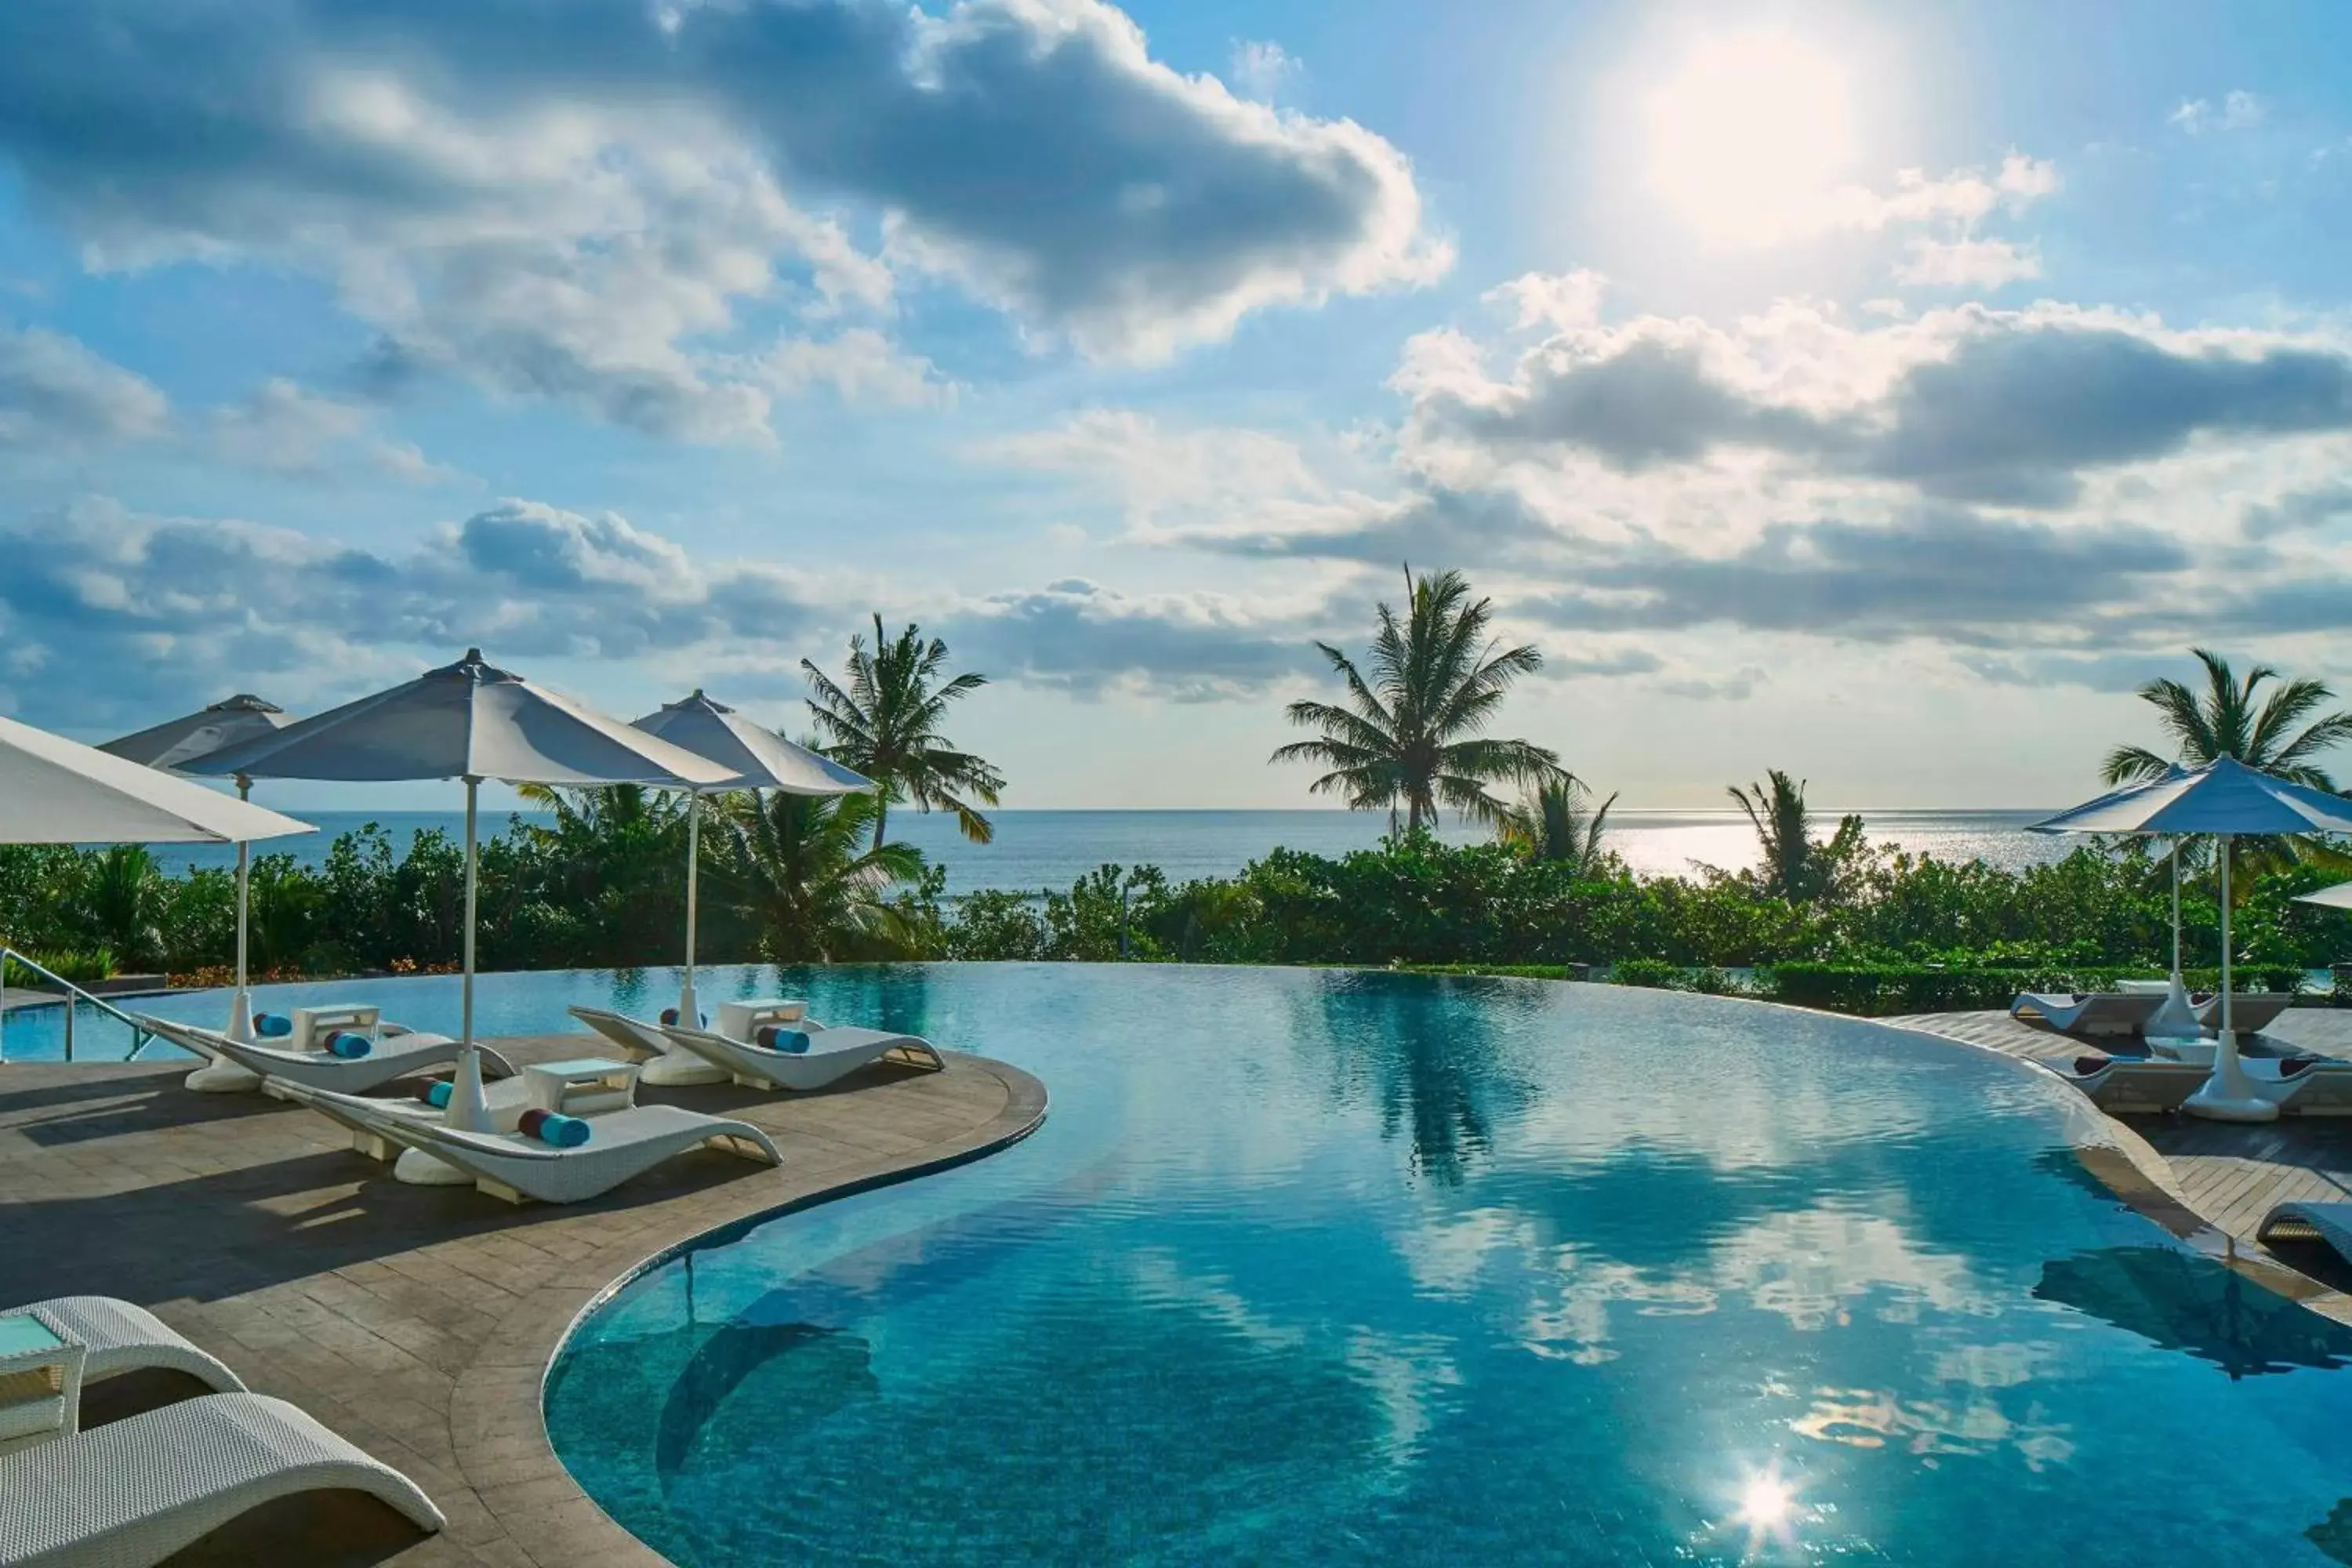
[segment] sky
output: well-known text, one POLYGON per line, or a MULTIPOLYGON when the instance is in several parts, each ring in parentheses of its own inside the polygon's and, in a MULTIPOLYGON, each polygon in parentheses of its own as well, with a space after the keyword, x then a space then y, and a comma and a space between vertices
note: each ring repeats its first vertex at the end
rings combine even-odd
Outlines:
POLYGON ((849 0, 25 0, 0 9, 0 712, 97 741, 243 689, 305 712, 447 663, 467 647, 626 718, 698 686, 793 734, 807 731, 802 658, 835 669, 854 632, 917 622, 990 680, 950 730, 1006 773, 1008 806, 1307 806, 1308 768, 1267 766, 1291 699, 1337 695, 1315 639, 1357 649, 1411 569, 1456 568, 1545 661, 1499 718, 1628 806, 1717 805, 1726 784, 1784 767, 1835 805, 2056 805, 2092 793, 2107 747, 2158 740, 2133 689, 2202 647, 2344 683, 2352 646, 2352 7, 2098 4, 1642 4, 991 0, 921 7, 849 0))

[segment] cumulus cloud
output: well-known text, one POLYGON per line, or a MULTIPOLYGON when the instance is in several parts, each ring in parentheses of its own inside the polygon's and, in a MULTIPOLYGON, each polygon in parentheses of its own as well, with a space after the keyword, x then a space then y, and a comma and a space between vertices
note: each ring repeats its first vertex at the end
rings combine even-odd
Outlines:
POLYGON ((2060 178, 2054 163, 2011 152, 1993 173, 1963 169, 1935 179, 1917 168, 1900 171, 1891 192, 1877 192, 1855 185, 1838 190, 1826 209, 1828 226, 1874 230, 1903 224, 1946 222, 1968 227, 2002 210, 2016 214, 2060 189, 2060 178))
POLYGON ((2231 90, 2217 104, 2206 99, 2185 100, 2168 117, 2168 122, 2192 135, 2247 130, 2262 123, 2265 113, 2264 104, 2255 94, 2243 90, 2231 90))
POLYGON ((1097 0, 970 0, 943 16, 865 0, 653 7, 634 0, 384 8, 301 0, 191 14, 152 0, 96 0, 63 9, 0 8, 0 155, 17 168, 33 205, 82 240, 94 265, 126 268, 184 256, 294 266, 330 278, 346 307, 386 333, 389 359, 466 374, 513 394, 552 398, 656 434, 701 440, 761 439, 771 387, 708 353, 736 328, 744 300, 778 300, 814 314, 887 309, 905 270, 949 278, 1013 314, 1025 331, 1104 355, 1148 360, 1224 333, 1249 310, 1425 280, 1445 266, 1403 156, 1361 126, 1276 111, 1153 61, 1133 22, 1097 0))
POLYGON ((166 425, 169 406, 163 394, 142 378, 100 357, 74 339, 37 328, 18 331, 0 325, 0 452, 85 448, 160 434, 166 425))
POLYGON ((1286 83, 1303 70, 1302 64, 1278 43, 1268 41, 1237 40, 1233 47, 1229 73, 1244 96, 1262 101, 1272 102, 1286 83))
POLYGON ((953 405, 960 389, 927 358, 902 352, 880 332, 869 328, 850 328, 826 339, 783 338, 749 363, 755 377, 780 394, 795 396, 819 386, 829 388, 842 402, 854 405, 910 407, 953 405))
POLYGON ((2042 268, 2038 247, 2031 245, 2021 247, 2005 240, 1962 238, 1943 241, 1919 237, 1908 242, 1906 259, 1897 263, 1893 275, 1896 282, 1908 286, 1956 289, 1997 289, 2010 283, 2041 277, 2042 268))
POLYGON ((430 533, 411 549, 378 550, 236 520, 146 515, 96 498, 0 528, 0 547, 16 565, 0 578, 0 676, 30 720, 83 727, 134 721, 158 706, 258 683, 289 704, 339 699, 474 644, 520 663, 546 658, 641 661, 687 676, 723 670, 748 689, 798 689, 797 660, 833 650, 876 596, 950 638, 960 654, 1001 678, 1090 696, 1116 688, 1195 700, 1244 694, 1305 668, 1309 638, 1328 623, 1321 595, 1128 595, 1074 578, 1033 590, 976 595, 897 579, 887 585, 740 560, 706 560, 616 514, 585 515, 531 500, 509 500, 430 533))
POLYGON ((217 406, 207 416, 211 449, 230 463, 293 477, 318 479, 347 474, 355 467, 416 483, 444 482, 463 477, 427 459, 414 444, 388 441, 373 434, 373 410, 362 404, 321 395, 283 378, 271 378, 242 403, 217 406))

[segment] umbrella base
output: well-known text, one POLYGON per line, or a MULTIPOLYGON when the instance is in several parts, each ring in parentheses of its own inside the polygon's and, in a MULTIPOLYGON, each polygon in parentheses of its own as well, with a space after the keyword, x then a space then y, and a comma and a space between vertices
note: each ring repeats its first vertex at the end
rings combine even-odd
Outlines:
POLYGON ((260 1075, 233 1063, 216 1060, 192 1070, 184 1081, 184 1087, 198 1092, 230 1093, 252 1092, 261 1087, 263 1080, 260 1075))
POLYGON ((404 1184, 427 1185, 472 1185, 475 1180, 474 1176, 423 1150, 407 1148, 401 1152, 394 1166, 394 1177, 404 1184))
POLYGON ((2278 1105, 2261 1097, 2235 1098, 2216 1092, 2210 1084, 2190 1096, 2182 1106, 2184 1112, 2210 1120, 2234 1122, 2264 1122, 2275 1121, 2280 1113, 2278 1105))

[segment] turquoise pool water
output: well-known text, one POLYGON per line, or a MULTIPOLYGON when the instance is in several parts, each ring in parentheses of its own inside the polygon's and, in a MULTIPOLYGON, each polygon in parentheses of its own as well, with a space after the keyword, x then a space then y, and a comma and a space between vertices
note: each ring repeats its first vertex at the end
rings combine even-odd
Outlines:
MULTIPOLYGON (((652 1269, 584 1321, 549 1380, 547 1420, 563 1461, 613 1515, 680 1564, 1349 1564, 1825 1563, 2313 1565, 2352 1562, 2352 1335, 2181 1250, 2086 1178, 2071 1152, 2072 1102, 2011 1063, 1867 1025, 1728 1002, 1601 986, 1177 967, 944 966, 887 971, 726 972, 706 994, 805 991, 820 1016, 887 1024, 1019 1063, 1046 1079, 1054 1109, 1035 1137, 975 1165, 780 1217, 652 1269)), ((570 1000, 657 1005, 675 980, 655 973, 488 976, 480 1009, 490 1032, 560 1028, 570 1000)), ((270 1005, 369 993, 424 1027, 454 1022, 456 983, 430 980, 287 988, 270 1005)), ((165 1004, 200 1019, 221 1006, 206 996, 165 1004)))

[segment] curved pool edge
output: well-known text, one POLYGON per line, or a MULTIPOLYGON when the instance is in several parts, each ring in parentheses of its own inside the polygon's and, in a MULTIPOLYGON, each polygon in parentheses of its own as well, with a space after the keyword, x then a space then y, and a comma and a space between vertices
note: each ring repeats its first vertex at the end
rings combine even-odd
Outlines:
POLYGON ((512 1542, 528 1543, 540 1561, 664 1563, 670 1562, 610 1518, 564 1466, 545 1426, 545 1383, 575 1328, 628 1282, 695 1245, 843 1197, 943 1172, 986 1157, 1021 1142, 1040 1127, 1048 1110, 1048 1092, 1040 1079, 995 1058, 950 1051, 950 1060, 987 1071, 1003 1086, 1007 1101, 995 1117, 950 1138, 858 1163, 780 1197, 769 1182, 737 1182, 707 1191, 711 1203, 669 1216, 673 1223, 655 1232, 633 1231, 559 1271, 529 1294, 487 1336, 473 1367, 452 1392, 448 1418, 458 1479, 478 1497, 498 1531, 512 1542))

